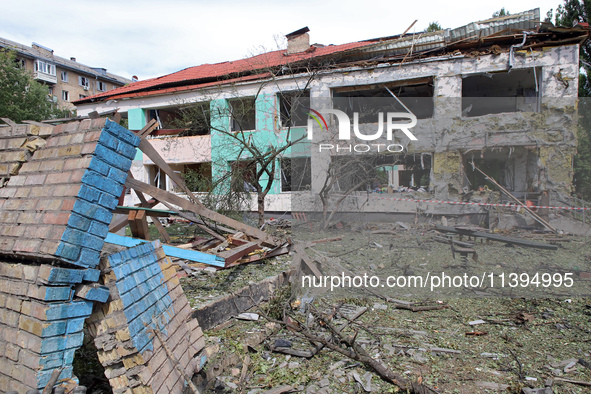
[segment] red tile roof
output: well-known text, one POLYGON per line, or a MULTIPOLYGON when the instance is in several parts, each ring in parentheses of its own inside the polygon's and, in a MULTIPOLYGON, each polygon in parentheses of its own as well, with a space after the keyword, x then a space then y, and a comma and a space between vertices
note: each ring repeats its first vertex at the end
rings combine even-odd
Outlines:
MULTIPOLYGON (((160 77, 140 81, 106 92, 94 95, 75 102, 79 104, 97 100, 102 101, 108 99, 162 94, 182 90, 188 90, 203 87, 204 83, 212 83, 217 84, 231 82, 225 77, 239 75, 246 72, 263 71, 268 68, 282 66, 295 63, 314 58, 318 58, 345 52, 362 47, 375 44, 375 41, 361 41, 346 44, 321 47, 311 46, 308 51, 295 54, 287 55, 285 50, 274 51, 244 59, 213 64, 205 64, 184 69, 177 72, 160 77), (210 81, 217 78, 219 81, 210 81)), ((262 78, 261 74, 255 78, 262 78)))

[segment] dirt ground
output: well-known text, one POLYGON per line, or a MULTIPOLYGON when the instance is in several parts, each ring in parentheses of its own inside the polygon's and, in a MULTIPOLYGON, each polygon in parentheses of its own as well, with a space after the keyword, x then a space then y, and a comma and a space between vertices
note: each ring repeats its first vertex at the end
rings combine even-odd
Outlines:
MULTIPOLYGON (((285 310, 293 321, 306 325, 315 333, 328 335, 327 327, 310 313, 312 308, 323 316, 329 315, 331 324, 339 327, 363 307, 368 310, 341 332, 346 336, 352 336, 369 354, 406 379, 420 382, 441 393, 521 392, 522 388, 543 388, 550 385, 554 393, 591 393, 591 371, 591 299, 579 295, 589 293, 588 267, 591 259, 591 245, 586 238, 565 236, 561 237, 524 231, 505 235, 559 245, 554 251, 509 246, 502 243, 476 241, 474 248, 478 254, 478 261, 456 255, 454 260, 449 245, 435 241, 436 232, 428 225, 409 225, 408 229, 392 224, 361 224, 322 232, 313 232, 306 225, 294 228, 292 237, 304 241, 329 238, 338 240, 315 244, 307 253, 321 263, 317 267, 324 273, 334 273, 336 267, 328 263, 335 261, 349 273, 367 273, 383 278, 390 275, 421 275, 427 272, 492 272, 496 275, 515 271, 574 272, 577 279, 577 292, 554 286, 527 286, 527 292, 501 293, 495 288, 466 289, 421 293, 405 289, 364 291, 322 291, 300 288, 296 279, 291 292, 283 291, 280 297, 260 306, 258 321, 233 320, 207 332, 209 359, 204 371, 211 380, 207 392, 258 393, 285 385, 291 386, 294 392, 319 393, 398 392, 397 388, 385 382, 370 368, 326 348, 309 358, 272 352, 273 345, 289 345, 291 349, 310 350, 312 345, 278 324, 272 323, 261 317, 266 314, 280 321, 285 310), (386 297, 438 306, 442 309, 415 312, 397 308, 386 297), (387 234, 375 234, 380 230, 388 230, 387 234)), ((270 261, 182 278, 182 284, 192 305, 196 307, 289 268, 293 257, 289 255, 270 261)))

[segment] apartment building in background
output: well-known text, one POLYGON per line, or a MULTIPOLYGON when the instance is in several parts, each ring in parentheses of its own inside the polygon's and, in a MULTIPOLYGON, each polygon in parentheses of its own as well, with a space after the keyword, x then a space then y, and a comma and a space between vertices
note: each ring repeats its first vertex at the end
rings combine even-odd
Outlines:
POLYGON ((130 79, 107 72, 104 68, 88 66, 77 62, 75 56, 68 59, 54 55, 54 50, 33 42, 31 47, 2 38, 0 38, 0 49, 15 51, 18 65, 30 72, 35 80, 48 86, 50 93, 50 99, 61 108, 73 110, 75 106, 71 102, 112 90, 132 82, 130 79))

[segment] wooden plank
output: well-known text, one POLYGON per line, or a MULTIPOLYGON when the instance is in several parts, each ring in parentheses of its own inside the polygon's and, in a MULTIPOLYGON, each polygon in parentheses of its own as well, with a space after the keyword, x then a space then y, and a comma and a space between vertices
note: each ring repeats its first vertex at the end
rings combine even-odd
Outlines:
POLYGON ((130 227, 131 233, 133 237, 139 238, 139 236, 137 227, 137 223, 135 220, 135 216, 136 218, 137 211, 130 211, 128 215, 128 222, 130 227))
MULTIPOLYGON (((227 239, 225 237, 217 233, 213 230, 206 226, 205 225, 194 222, 196 225, 204 231, 216 238, 222 241, 224 241, 227 239)), ((171 210, 175 211, 178 215, 188 220, 193 221, 192 218, 193 216, 179 210, 175 208, 175 207, 168 203, 163 201, 162 203, 166 206, 171 210)))
MULTIPOLYGON (((158 219, 152 221, 160 235, 163 239, 165 243, 170 243, 171 239, 169 235, 163 226, 158 219)), ((153 206, 157 205, 157 201, 148 202, 142 193, 136 190, 134 190, 140 201, 141 209, 148 209, 152 210, 153 206)), ((129 171, 128 176, 133 178, 131 171, 129 171)))
POLYGON ((192 202, 199 206, 204 206, 196 199, 195 199, 193 194, 186 185, 183 179, 171 168, 150 143, 148 140, 142 139, 139 146, 140 150, 145 154, 161 169, 166 173, 166 175, 184 191, 192 202))
POLYGON ((539 223, 543 225, 550 230, 556 233, 559 232, 555 228, 548 223, 518 199, 494 180, 481 170, 472 163, 472 167, 478 171, 485 176, 485 179, 497 186, 501 191, 518 204, 527 212, 539 223))
POLYGON ((134 133, 143 139, 144 138, 151 134, 159 125, 159 123, 154 119, 152 119, 145 127, 140 130, 134 133))
POLYGON ((279 242, 273 237, 265 232, 223 215, 208 209, 201 205, 197 205, 181 197, 174 194, 128 177, 126 182, 126 186, 150 195, 156 199, 162 202, 166 201, 188 211, 201 215, 211 220, 233 228, 253 237, 257 238, 262 241, 267 245, 272 246, 276 246, 279 242))
POLYGON ((173 211, 167 210, 160 210, 144 207, 117 206, 113 212, 119 214, 129 214, 130 211, 144 211, 147 216, 156 217, 169 217, 172 215, 178 215, 178 213, 173 211))
POLYGON ((116 221, 112 221, 109 227, 109 232, 116 232, 125 227, 128 225, 128 219, 126 214, 126 217, 117 219, 116 221))
POLYGON ((149 230, 147 220, 146 212, 139 210, 141 211, 137 211, 135 217, 134 221, 135 221, 138 234, 138 238, 144 239, 146 240, 150 240, 149 230))
MULTIPOLYGON (((218 267, 224 267, 225 263, 222 259, 215 255, 214 255, 192 250, 187 250, 164 244, 162 246, 165 253, 169 256, 206 264, 218 267)), ((121 236, 110 232, 106 237, 105 242, 121 246, 130 247, 136 246, 142 243, 150 242, 145 240, 129 237, 121 236)))
POLYGON ((462 235, 484 238, 499 242, 527 247, 542 249, 553 250, 557 250, 559 246, 555 245, 545 244, 526 240, 522 239, 502 236, 495 234, 484 233, 482 232, 456 228, 437 225, 436 224, 435 229, 442 232, 449 232, 462 235))
POLYGON ((244 256, 258 249, 260 247, 254 242, 250 242, 240 246, 236 247, 232 249, 226 250, 216 254, 225 260, 226 264, 230 264, 238 260, 244 256))

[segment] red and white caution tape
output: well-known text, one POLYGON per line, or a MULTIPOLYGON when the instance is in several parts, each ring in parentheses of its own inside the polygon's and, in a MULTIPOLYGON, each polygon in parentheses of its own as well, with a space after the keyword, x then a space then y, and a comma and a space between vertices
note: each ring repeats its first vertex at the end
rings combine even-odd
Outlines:
MULTIPOLYGON (((523 206, 512 203, 501 204, 495 203, 464 202, 456 201, 429 200, 419 199, 402 198, 388 197, 383 197, 372 194, 369 194, 364 196, 356 195, 350 195, 347 197, 361 198, 365 198, 369 197, 373 199, 380 200, 408 201, 413 202, 434 203, 439 204, 462 205, 490 206, 499 207, 505 207, 518 208, 523 206)), ((527 206, 527 208, 534 209, 542 209, 540 208, 563 210, 576 210, 580 211, 585 210, 591 210, 591 207, 566 207, 544 206, 527 206)), ((339 197, 343 197, 345 195, 335 195, 339 197)))

